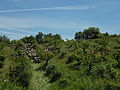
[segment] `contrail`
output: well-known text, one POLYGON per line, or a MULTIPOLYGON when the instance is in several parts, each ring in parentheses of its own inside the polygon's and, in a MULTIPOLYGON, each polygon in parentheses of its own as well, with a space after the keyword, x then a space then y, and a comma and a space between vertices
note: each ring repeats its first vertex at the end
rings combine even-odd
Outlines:
POLYGON ((86 10, 90 8, 90 6, 86 6, 88 5, 84 6, 70 6, 58 7, 46 8, 42 8, 28 9, 24 9, 10 10, 0 10, 0 13, 5 13, 18 12, 23 12, 36 11, 42 11, 55 10, 86 10))

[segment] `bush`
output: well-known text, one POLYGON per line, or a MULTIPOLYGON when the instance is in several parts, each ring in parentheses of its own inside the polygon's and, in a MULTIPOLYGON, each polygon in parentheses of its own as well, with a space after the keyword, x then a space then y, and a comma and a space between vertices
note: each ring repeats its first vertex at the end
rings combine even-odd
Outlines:
POLYGON ((62 80, 61 82, 60 80, 58 85, 62 88, 66 88, 68 86, 68 82, 66 80, 62 80))
POLYGON ((78 61, 79 59, 77 55, 73 54, 70 56, 69 56, 67 61, 66 64, 68 64, 74 61, 78 61))
POLYGON ((65 51, 62 51, 60 54, 59 58, 62 59, 65 57, 66 53, 65 51))
POLYGON ((51 72, 50 78, 51 78, 50 82, 54 82, 60 79, 61 75, 61 73, 56 71, 55 70, 52 74, 51 72))
POLYGON ((28 36, 27 38, 27 36, 21 39, 24 43, 28 43, 35 44, 36 42, 36 38, 35 37, 31 35, 32 36, 28 36))
POLYGON ((44 34, 41 32, 40 32, 35 36, 37 41, 39 44, 42 43, 43 43, 44 34))
POLYGON ((0 68, 2 68, 4 64, 2 64, 4 63, 0 61, 0 68))
POLYGON ((70 68, 72 70, 79 70, 80 66, 81 63, 75 63, 77 64, 70 65, 69 69, 70 68))
POLYGON ((9 43, 10 42, 9 38, 4 35, 2 36, 0 36, 0 42, 2 42, 9 43))
POLYGON ((45 75, 48 76, 53 72, 55 71, 55 66, 53 65, 51 65, 47 67, 45 75))
POLYGON ((42 65, 35 69, 38 71, 38 70, 43 71, 41 70, 46 70, 47 65, 48 64, 44 63, 42 65))
POLYGON ((60 80, 61 74, 61 73, 57 71, 54 65, 51 65, 47 67, 45 75, 49 77, 50 78, 50 82, 54 82, 58 80, 59 78, 60 80))
POLYGON ((3 55, 0 55, 0 60, 2 63, 5 59, 3 55))
POLYGON ((75 38, 76 40, 83 39, 94 39, 98 38, 99 33, 100 35, 99 28, 91 27, 87 28, 89 29, 84 29, 84 31, 82 32, 78 32, 75 34, 75 38))
POLYGON ((10 68, 10 72, 9 74, 10 80, 13 82, 17 82, 15 83, 19 86, 25 87, 28 87, 29 83, 29 78, 30 80, 31 73, 29 73, 28 69, 30 69, 30 68, 27 61, 29 60, 23 57, 19 57, 17 58, 16 58, 15 62, 16 60, 16 65, 12 68, 10 68))
POLYGON ((0 68, 2 68, 4 63, 3 63, 5 59, 3 55, 0 55, 0 68))

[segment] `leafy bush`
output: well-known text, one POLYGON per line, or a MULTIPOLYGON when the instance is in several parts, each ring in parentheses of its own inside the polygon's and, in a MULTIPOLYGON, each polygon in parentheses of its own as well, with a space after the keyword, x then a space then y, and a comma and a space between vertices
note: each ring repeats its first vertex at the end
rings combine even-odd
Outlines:
POLYGON ((40 32, 35 36, 37 41, 39 44, 42 43, 43 43, 44 34, 41 32, 40 32))
POLYGON ((79 57, 77 55, 73 54, 70 56, 69 56, 67 61, 66 64, 68 64, 74 61, 78 61, 79 59, 79 57))
POLYGON ((10 42, 9 38, 4 35, 2 36, 0 36, 0 42, 10 43, 10 42))
POLYGON ((98 38, 99 33, 100 35, 99 28, 91 27, 87 28, 89 29, 84 29, 84 31, 82 32, 78 32, 75 34, 75 38, 76 40, 83 39, 94 39, 98 38))
POLYGON ((60 88, 64 88, 68 87, 68 82, 66 80, 62 80, 58 82, 60 83, 58 84, 60 88))
POLYGON ((55 71, 55 66, 53 65, 51 65, 47 67, 45 75, 48 76, 53 72, 55 71))
POLYGON ((54 82, 60 79, 61 75, 61 73, 56 71, 54 71, 50 76, 51 79, 50 82, 54 82))
POLYGON ((0 60, 2 63, 5 59, 6 58, 2 55, 0 55, 0 60))
POLYGON ((11 81, 16 82, 16 84, 23 87, 27 87, 29 84, 29 78, 30 80, 31 73, 29 73, 28 69, 30 68, 28 64, 28 59, 27 59, 23 57, 20 57, 16 58, 15 62, 16 60, 16 66, 15 64, 14 68, 10 68, 10 71, 9 76, 11 81))
POLYGON ((36 42, 36 38, 35 37, 31 35, 32 36, 27 36, 21 39, 24 43, 28 43, 35 44, 36 42))
POLYGON ((61 74, 61 73, 57 71, 54 65, 51 65, 47 67, 45 75, 49 77, 50 78, 50 82, 54 82, 58 80, 59 78, 60 80, 61 74))
POLYGON ((4 64, 4 63, 0 61, 0 68, 2 68, 4 64))
POLYGON ((63 59, 65 57, 66 53, 65 51, 62 51, 59 56, 60 59, 63 59))
POLYGON ((39 69, 39 71, 46 70, 47 64, 46 63, 42 63, 42 65, 40 65, 37 69, 36 67, 37 72, 39 69))
POLYGON ((5 59, 3 55, 0 55, 0 68, 2 68, 4 63, 3 63, 5 59))

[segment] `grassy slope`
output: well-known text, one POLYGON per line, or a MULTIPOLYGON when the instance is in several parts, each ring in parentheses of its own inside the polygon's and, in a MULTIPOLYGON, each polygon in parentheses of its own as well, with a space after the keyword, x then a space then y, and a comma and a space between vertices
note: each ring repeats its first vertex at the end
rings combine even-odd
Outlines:
POLYGON ((30 81, 30 83, 29 90, 48 90, 48 89, 50 85, 49 83, 48 85, 48 78, 47 78, 43 76, 44 74, 44 72, 40 71, 36 71, 36 68, 40 65, 38 64, 31 63, 32 68, 31 73, 32 71, 32 77, 30 81))

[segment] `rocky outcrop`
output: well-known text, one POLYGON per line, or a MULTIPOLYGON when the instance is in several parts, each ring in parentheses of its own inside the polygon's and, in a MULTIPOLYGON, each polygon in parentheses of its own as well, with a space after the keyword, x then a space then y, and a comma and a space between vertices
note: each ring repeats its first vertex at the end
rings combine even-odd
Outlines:
POLYGON ((26 53, 28 56, 29 57, 33 60, 33 62, 37 63, 41 61, 40 60, 38 56, 37 57, 37 53, 33 45, 31 44, 26 44, 24 45, 26 52, 26 53))

